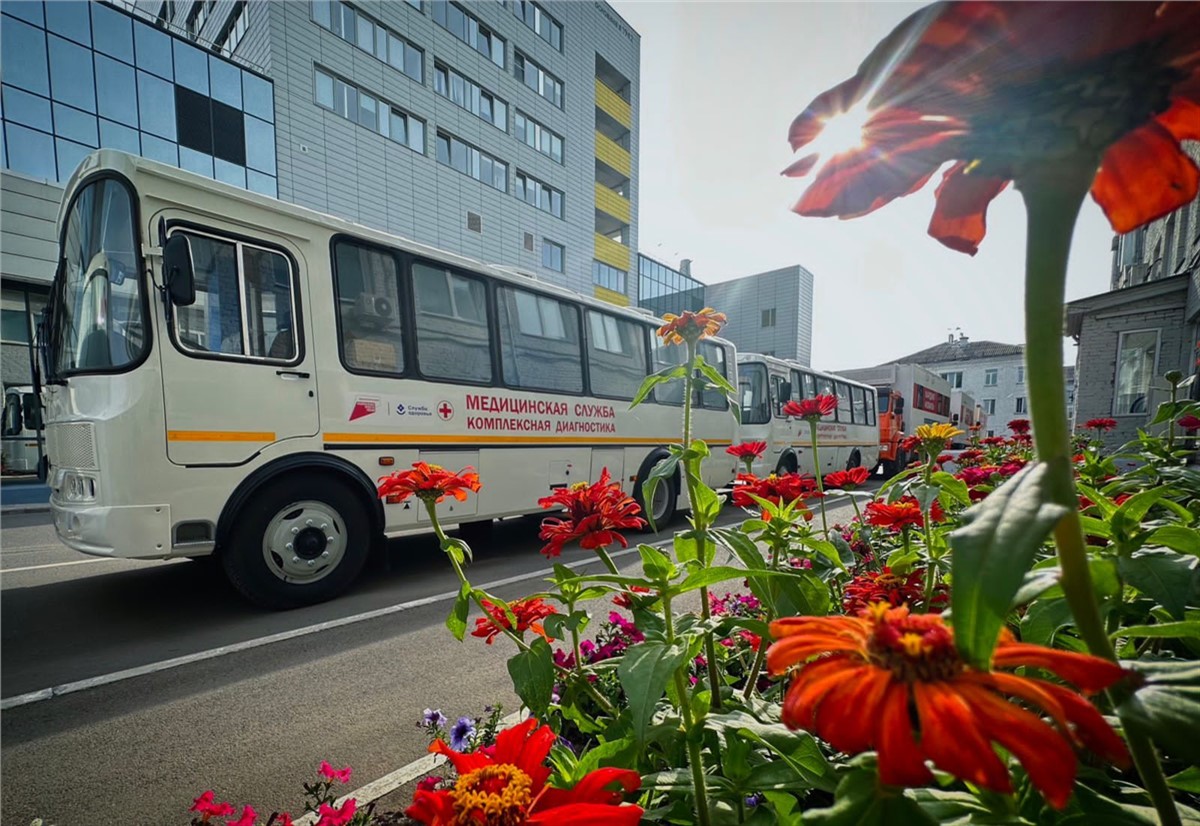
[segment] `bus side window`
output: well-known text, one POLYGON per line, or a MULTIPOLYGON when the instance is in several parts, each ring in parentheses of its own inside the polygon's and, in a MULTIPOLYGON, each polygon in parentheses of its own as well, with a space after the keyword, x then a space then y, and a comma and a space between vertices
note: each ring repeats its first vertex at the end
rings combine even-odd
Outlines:
MULTIPOLYGON (((657 372, 669 367, 682 365, 686 357, 686 348, 682 346, 665 344, 655 335, 652 352, 653 358, 652 371, 657 372)), ((653 391, 654 399, 658 403, 683 406, 683 382, 676 380, 657 385, 653 391)))
POLYGON ((786 380, 784 376, 773 374, 770 377, 770 382, 773 412, 776 417, 782 417, 783 413, 783 407, 787 400, 783 396, 783 391, 786 380))
POLYGON ((766 371, 762 364, 746 364, 745 369, 739 370, 739 390, 743 424, 764 424, 770 422, 770 412, 766 371))
MULTIPOLYGON (((717 372, 728 379, 728 363, 725 350, 717 344, 709 342, 702 342, 700 346, 700 352, 708 364, 716 368, 717 372)), ((701 395, 701 406, 710 409, 725 410, 728 406, 728 400, 725 392, 719 388, 713 387, 707 387, 701 395)))
POLYGON ((544 295, 509 287, 500 287, 497 291, 502 366, 505 384, 509 387, 580 393, 583 389, 583 373, 579 313, 576 306, 544 295))
POLYGON ((588 356, 591 386, 591 392, 595 395, 632 400, 646 376, 646 350, 645 337, 642 325, 589 309, 587 313, 588 325, 588 356))
POLYGON ((853 405, 852 410, 853 419, 856 424, 868 424, 866 392, 862 387, 852 387, 851 390, 853 405))
POLYGON ((806 372, 803 376, 803 391, 802 398, 813 398, 818 395, 815 376, 806 372))
POLYGON ((340 240, 334 247, 334 274, 338 321, 343 361, 348 369, 396 374, 404 373, 406 362, 404 356, 398 286, 398 272, 395 260, 389 253, 340 240))
POLYGON ((185 350, 234 355, 244 355, 242 336, 242 304, 238 282, 237 244, 213 238, 187 233, 191 246, 194 264, 196 299, 194 304, 179 308, 174 325, 176 337, 185 350))
POLYGON ((854 422, 851 415, 852 403, 849 385, 842 382, 837 382, 835 393, 837 397, 837 421, 847 423, 854 422))
POLYGON ((877 425, 876 408, 876 394, 875 390, 871 388, 864 389, 867 418, 867 423, 871 426, 877 425))
POLYGON ((293 298, 290 269, 287 259, 280 254, 257 247, 243 246, 243 268, 246 293, 248 337, 251 355, 276 360, 292 360, 297 354, 296 327, 292 318, 293 298))
POLYGON ((417 365, 422 375, 432 378, 488 383, 492 381, 492 367, 486 287, 482 280, 457 274, 440 267, 415 262, 412 269, 417 347, 417 365))

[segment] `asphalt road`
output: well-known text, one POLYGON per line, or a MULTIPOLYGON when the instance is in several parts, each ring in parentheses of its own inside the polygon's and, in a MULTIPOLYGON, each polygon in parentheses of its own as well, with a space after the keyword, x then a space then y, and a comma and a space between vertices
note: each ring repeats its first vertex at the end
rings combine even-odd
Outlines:
MULTIPOLYGON (((209 787, 236 804, 252 803, 264 818, 274 809, 300 810, 301 787, 322 760, 355 767, 350 791, 425 754, 425 740, 415 724, 425 707, 441 708, 447 715, 477 714, 490 702, 518 708, 504 665, 511 649, 502 639, 491 647, 472 637, 458 645, 442 625, 457 581, 430 536, 395 541, 374 561, 352 593, 330 603, 282 613, 262 612, 240 601, 209 563, 93 560, 60 546, 45 514, 6 515, 0 540, 0 695, 5 702, 66 685, 69 693, 11 707, 0 715, 0 806, 6 823, 25 824, 39 815, 55 826, 185 824, 191 799, 209 787), (106 682, 127 668, 148 671, 106 682), (103 684, 85 688, 77 683, 98 678, 103 684), (176 657, 183 663, 155 669, 176 657), (383 614, 351 621, 372 610, 383 614)), ((469 575, 478 586, 524 577, 489 589, 508 600, 536 591, 549 566, 539 553, 534 518, 500 522, 490 542, 478 548, 469 575)), ((587 561, 591 555, 574 549, 563 556, 564 562, 587 561)), ((617 559, 626 570, 636 567, 636 553, 617 559)), ((848 505, 830 509, 831 518, 847 518, 848 505)), ((741 515, 727 508, 728 522, 741 515)))

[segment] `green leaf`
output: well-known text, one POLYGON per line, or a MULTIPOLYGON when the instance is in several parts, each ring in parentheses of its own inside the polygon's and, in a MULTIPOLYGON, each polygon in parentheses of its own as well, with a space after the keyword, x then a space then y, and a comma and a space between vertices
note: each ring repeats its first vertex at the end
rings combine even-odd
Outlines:
POLYGON ((673 453, 657 462, 642 483, 641 492, 643 517, 647 519, 651 529, 657 533, 658 527, 654 521, 651 504, 654 500, 654 493, 659 483, 673 477, 680 460, 680 455, 673 453))
POLYGON ((1200 619, 1183 621, 1131 626, 1120 629, 1111 635, 1114 638, 1121 637, 1200 638, 1200 619))
POLYGON ((461 565, 466 561, 473 561, 472 551, 467 543, 459 538, 447 536, 441 543, 441 549, 449 556, 461 565))
POLYGON ((694 501, 691 503, 694 516, 699 518, 696 523, 705 526, 711 526, 716 520, 719 515, 721 507, 720 497, 710 488, 702 482, 693 486, 694 501))
POLYGON ((1103 519, 1108 520, 1116 510, 1116 506, 1107 496, 1096 489, 1082 483, 1077 483, 1076 486, 1078 492, 1094 503, 1099 510, 1103 519))
POLYGON ((1177 789, 1195 794, 1200 794, 1200 766, 1192 766, 1166 779, 1170 786, 1177 789))
POLYGON ((522 651, 510 658, 507 665, 515 691, 525 705, 535 716, 543 717, 546 713, 551 700, 555 677, 552 651, 548 643, 540 637, 536 637, 533 641, 528 650, 522 651))
POLYGON ((657 582, 667 582, 675 576, 677 569, 668 556, 656 547, 646 544, 639 544, 637 548, 643 564, 643 572, 647 579, 657 582))
POLYGON ((757 544, 743 532, 736 529, 720 528, 711 531, 721 543, 736 555, 747 568, 756 569, 765 568, 767 564, 757 544))
POLYGON ((1182 553, 1200 556, 1200 531, 1195 529, 1177 525, 1167 525, 1154 530, 1147 539, 1147 544, 1160 545, 1182 553))
POLYGON ((804 811, 804 826, 895 826, 900 823, 909 826, 933 826, 937 823, 913 800, 905 796, 902 790, 880 787, 873 772, 856 770, 850 773, 839 783, 833 806, 825 809, 811 809, 804 811))
POLYGON ((458 641, 463 641, 469 613, 471 588, 465 581, 461 586, 450 613, 446 618, 445 625, 458 641))
POLYGON ((685 563, 698 559, 698 544, 694 531, 687 531, 685 532, 677 532, 673 539, 673 544, 676 560, 680 563, 685 563))
POLYGON ((683 365, 677 365, 668 367, 646 377, 642 383, 630 404, 631 409, 645 400, 655 386, 676 379, 683 379, 687 377, 687 368, 683 365))
POLYGON ((687 648, 678 644, 668 645, 664 642, 650 642, 637 643, 626 651, 617 670, 619 679, 626 696, 632 719, 633 732, 639 742, 644 742, 657 705, 663 694, 675 670, 681 666, 687 655, 687 648))
POLYGON ((953 586, 951 593, 957 649, 966 661, 982 669, 988 668, 1000 629, 1028 570, 1049 531, 1068 511, 1064 506, 1049 502, 1044 488, 1047 466, 1032 463, 964 515, 964 526, 950 534, 953 586))
MULTIPOLYGON (((740 580, 746 578, 750 572, 742 568, 727 566, 719 566, 699 570, 692 573, 678 585, 671 589, 672 595, 677 595, 721 582, 736 579, 740 580)), ((779 572, 760 571, 764 575, 779 572)))
POLYGON ((577 781, 590 772, 600 767, 631 765, 635 759, 636 741, 630 737, 624 737, 619 739, 603 742, 581 755, 574 769, 575 773, 573 778, 564 778, 568 783, 577 781))
MULTIPOLYGON (((791 571, 777 572, 784 575, 772 580, 779 583, 779 594, 776 606, 776 616, 802 615, 807 616, 823 616, 829 613, 831 600, 829 587, 815 574, 809 571, 797 570, 791 571)), ((752 580, 773 573, 767 571, 747 573, 752 580)))
POLYGON ((705 361, 702 356, 697 356, 696 361, 696 366, 700 371, 714 386, 723 391, 728 395, 736 394, 736 390, 726 377, 721 374, 716 368, 705 361))
POLYGON ((1147 680, 1119 708, 1120 717, 1127 729, 1138 731, 1150 737, 1166 752, 1193 765, 1200 765, 1200 663, 1193 661, 1162 662, 1123 661, 1122 665, 1142 674, 1147 680))
POLYGON ((1047 646, 1052 646, 1059 631, 1072 625, 1074 620, 1070 607, 1064 598, 1056 599, 1038 599, 1031 604, 1020 624, 1022 641, 1047 646))
POLYGON ((1080 518, 1083 530, 1086 535, 1098 537, 1111 540, 1112 532, 1109 522, 1086 515, 1080 515, 1080 518))
MULTIPOLYGON (((812 536, 803 536, 798 539, 800 544, 817 552, 828 559, 834 566, 845 570, 846 566, 840 553, 837 547, 833 542, 822 540, 812 536)), ((846 541, 842 539, 843 543, 846 541)))
POLYGON ((1171 489, 1167 486, 1158 486, 1140 492, 1132 496, 1120 505, 1110 519, 1114 535, 1129 535, 1137 530, 1142 519, 1156 502, 1171 493, 1171 489))
POLYGON ((1200 591, 1200 579, 1196 565, 1200 560, 1165 550, 1145 549, 1127 557, 1121 556, 1118 561, 1119 571, 1124 581, 1154 600, 1176 619, 1181 620, 1185 619, 1184 611, 1187 606, 1195 603, 1200 591))
POLYGON ((965 505, 971 505, 968 487, 964 481, 944 471, 937 471, 930 478, 947 494, 955 500, 965 505))
POLYGON ((1037 568, 1025 574, 1022 584, 1013 599, 1011 608, 1015 608, 1031 601, 1058 584, 1061 577, 1061 570, 1056 565, 1046 568, 1037 568))

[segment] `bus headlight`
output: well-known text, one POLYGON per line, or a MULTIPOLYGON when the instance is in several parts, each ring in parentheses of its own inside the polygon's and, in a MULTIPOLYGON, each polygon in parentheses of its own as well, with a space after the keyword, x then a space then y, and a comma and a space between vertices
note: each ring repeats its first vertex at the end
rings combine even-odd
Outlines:
POLYGON ((83 474, 68 471, 63 474, 60 490, 64 499, 71 502, 87 502, 96 501, 97 483, 94 478, 83 474))

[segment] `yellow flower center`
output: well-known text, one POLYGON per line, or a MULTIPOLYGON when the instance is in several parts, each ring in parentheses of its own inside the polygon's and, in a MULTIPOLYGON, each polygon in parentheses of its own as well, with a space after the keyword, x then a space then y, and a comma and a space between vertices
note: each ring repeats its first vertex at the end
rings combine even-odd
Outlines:
POLYGON ((570 485, 570 490, 575 491, 580 491, 585 489, 589 487, 589 484, 586 482, 578 482, 570 485))
POLYGON ((430 470, 436 472, 442 471, 445 469, 441 466, 436 464, 429 464, 428 466, 430 470))
POLYGON ((452 793, 456 813, 454 821, 455 826, 518 826, 525 821, 527 811, 533 799, 531 777, 512 764, 499 764, 481 767, 459 777, 452 793))

